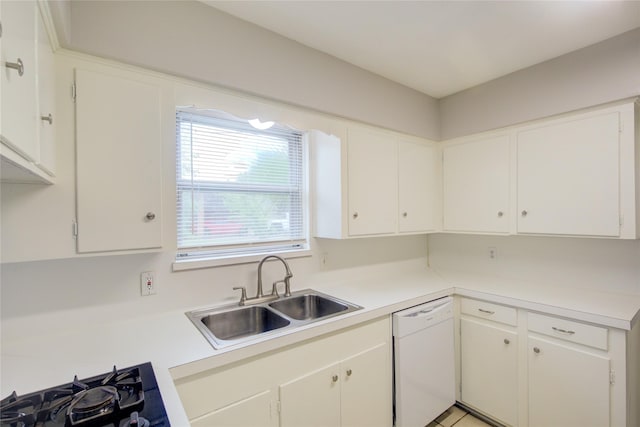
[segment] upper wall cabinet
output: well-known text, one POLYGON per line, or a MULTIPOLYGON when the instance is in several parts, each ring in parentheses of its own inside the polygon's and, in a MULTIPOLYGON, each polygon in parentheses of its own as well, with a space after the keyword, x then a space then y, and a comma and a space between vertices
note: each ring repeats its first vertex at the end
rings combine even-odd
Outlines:
POLYGON ((443 150, 443 231, 508 233, 509 229, 510 149, 510 138, 507 133, 454 144, 446 145, 443 150))
POLYGON ((95 252, 157 248, 161 246, 161 182, 161 88, 145 82, 144 77, 133 73, 118 72, 118 74, 81 69, 75 69, 76 102, 77 214, 77 252, 95 252))
POLYGON ((438 158, 435 145, 422 140, 400 137, 385 131, 353 126, 348 128, 346 141, 318 132, 313 132, 312 153, 314 164, 314 177, 315 237, 342 238, 409 233, 422 233, 435 231, 438 205, 438 158))
POLYGON ((607 236, 618 236, 620 232, 620 127, 621 119, 619 111, 610 111, 592 115, 556 121, 517 132, 517 233, 532 233, 607 236))
POLYGON ((443 149, 443 195, 444 214, 443 227, 444 231, 488 233, 554 235, 623 238, 634 239, 638 237, 640 187, 639 144, 635 135, 637 124, 634 102, 626 102, 516 127, 482 136, 447 142, 443 149))
POLYGON ((50 19, 46 3, 33 1, 7 1, 0 3, 0 16, 2 21, 0 90, 2 94, 0 103, 1 107, 0 152, 2 160, 2 182, 29 182, 52 183, 55 170, 54 122, 53 83, 54 69, 52 45, 46 23, 50 19))
POLYGON ((398 232, 403 233, 416 233, 436 230, 436 223, 441 219, 437 209, 439 196, 439 157, 436 148, 432 145, 427 145, 400 139, 398 143, 398 232))

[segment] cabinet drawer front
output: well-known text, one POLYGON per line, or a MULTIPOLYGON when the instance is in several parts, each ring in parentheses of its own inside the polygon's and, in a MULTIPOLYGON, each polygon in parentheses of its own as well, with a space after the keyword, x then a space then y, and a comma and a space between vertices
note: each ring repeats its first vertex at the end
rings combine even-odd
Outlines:
POLYGON ((462 298, 461 301, 461 310, 462 314, 469 315, 510 325, 515 326, 517 325, 517 313, 515 308, 472 299, 462 298))
POLYGON ((608 350, 608 330, 605 328, 564 319, 532 313, 528 313, 528 330, 568 341, 600 349, 604 350, 608 350))

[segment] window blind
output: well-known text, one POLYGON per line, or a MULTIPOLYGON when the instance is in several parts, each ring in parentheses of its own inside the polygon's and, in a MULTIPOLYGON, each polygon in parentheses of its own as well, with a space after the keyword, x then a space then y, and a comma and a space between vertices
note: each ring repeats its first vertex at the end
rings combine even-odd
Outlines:
POLYGON ((178 258, 200 258, 270 251, 287 248, 300 248, 306 245, 304 182, 303 133, 277 124, 266 131, 255 129, 245 121, 214 117, 178 110, 176 117, 176 146, 177 228, 178 258))

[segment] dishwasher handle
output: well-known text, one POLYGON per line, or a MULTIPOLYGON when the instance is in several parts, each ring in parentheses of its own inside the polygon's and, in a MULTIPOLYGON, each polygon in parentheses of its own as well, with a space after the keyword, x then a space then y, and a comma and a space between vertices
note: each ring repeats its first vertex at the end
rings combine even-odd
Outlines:
POLYGON ((395 313, 393 316, 393 333, 394 337, 399 338, 406 336, 423 329, 433 326, 453 317, 453 305, 451 300, 445 300, 447 301, 415 307, 395 313))
POLYGON ((401 313, 400 317, 408 318, 423 317, 430 315, 435 315, 445 309, 450 307, 450 302, 446 302, 439 305, 428 307, 423 308, 419 310, 404 314, 403 316, 401 313))

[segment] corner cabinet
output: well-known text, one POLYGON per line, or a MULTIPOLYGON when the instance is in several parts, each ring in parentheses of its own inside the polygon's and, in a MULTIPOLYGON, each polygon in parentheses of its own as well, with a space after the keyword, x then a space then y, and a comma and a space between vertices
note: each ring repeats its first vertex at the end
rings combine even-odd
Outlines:
POLYGON ((45 2, 26 0, 0 2, 0 17, 2 26, 1 47, 1 64, 0 89, 2 94, 0 105, 0 155, 2 162, 2 182, 33 183, 53 184, 55 173, 55 147, 54 128, 56 121, 56 115, 54 109, 54 62, 52 46, 56 44, 51 22, 48 6, 45 2))
POLYGON ((333 333, 241 362, 175 380, 176 387, 192 426, 222 425, 251 427, 256 426, 354 426, 386 427, 393 424, 392 411, 391 318, 385 317, 333 333))
POLYGON ((436 231, 439 218, 439 158, 436 145, 428 141, 371 128, 352 126, 346 132, 346 140, 316 131, 312 132, 312 149, 315 221, 314 236, 339 239, 354 237, 424 233, 436 231))
POLYGON ((460 370, 461 380, 460 395, 461 401, 506 425, 517 425, 518 357, 517 317, 515 308, 469 299, 462 299, 461 304, 460 331, 460 355, 461 365, 460 370))
POLYGON ((146 249, 161 247, 161 191, 162 185, 161 162, 161 89, 145 80, 145 76, 122 71, 75 69, 75 80, 77 191, 77 249, 79 253, 146 249))
POLYGON ((505 133, 443 146, 443 231, 502 233, 509 233, 510 159, 510 135, 505 133))

